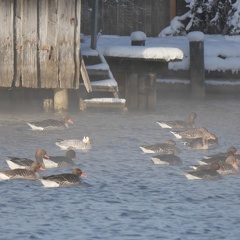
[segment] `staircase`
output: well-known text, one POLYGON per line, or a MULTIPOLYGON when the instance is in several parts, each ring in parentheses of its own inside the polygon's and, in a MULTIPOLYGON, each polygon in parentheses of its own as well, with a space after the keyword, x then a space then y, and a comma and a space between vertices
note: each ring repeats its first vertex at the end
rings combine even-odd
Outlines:
POLYGON ((115 108, 123 110, 126 110, 126 99, 121 99, 119 93, 118 88, 118 84, 113 75, 109 67, 109 66, 101 52, 99 50, 95 50, 88 48, 83 48, 81 53, 82 57, 81 66, 81 73, 83 81, 81 85, 85 86, 86 90, 85 93, 81 94, 85 97, 80 99, 80 109, 81 111, 85 110, 90 107, 94 108, 115 108))

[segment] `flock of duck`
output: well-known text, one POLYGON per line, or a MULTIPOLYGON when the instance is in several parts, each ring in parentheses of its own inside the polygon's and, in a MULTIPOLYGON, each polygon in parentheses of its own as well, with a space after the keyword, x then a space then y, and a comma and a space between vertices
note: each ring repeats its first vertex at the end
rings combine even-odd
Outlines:
MULTIPOLYGON (((229 146, 225 152, 221 152, 211 155, 204 156, 203 159, 199 160, 197 165, 188 166, 192 169, 184 173, 187 179, 192 179, 190 180, 199 179, 212 180, 221 179, 223 175, 234 174, 238 173, 238 164, 240 161, 240 154, 235 146, 229 146)), ((170 133, 174 134, 174 137, 183 143, 188 149, 201 150, 205 150, 218 145, 218 138, 214 134, 209 132, 205 127, 201 127, 197 128, 194 122, 197 116, 197 114, 193 112, 188 116, 187 120, 177 120, 161 121, 157 121, 157 123, 161 128, 170 129, 170 133)), ((180 149, 177 146, 177 142, 171 139, 167 141, 162 143, 147 145, 143 145, 139 146, 144 153, 157 154, 151 157, 151 159, 154 164, 169 165, 182 165, 182 161, 178 155, 176 154, 180 153, 180 149)))
MULTIPOLYGON (((6 161, 9 168, 8 170, 0 170, 0 180, 26 179, 29 180, 38 180, 46 187, 54 187, 76 185, 82 185, 81 178, 86 177, 86 173, 85 175, 80 168, 74 168, 71 173, 64 173, 40 177, 39 170, 44 170, 47 168, 54 168, 72 166, 76 165, 73 160, 76 159, 76 154, 75 150, 87 150, 91 148, 91 145, 89 137, 85 137, 81 140, 77 139, 68 139, 57 141, 56 145, 62 149, 67 151, 65 156, 49 156, 45 150, 41 148, 38 148, 35 153, 35 162, 34 160, 22 157, 17 157, 13 156, 8 158, 6 161)), ((41 131, 48 130, 63 130, 69 128, 69 123, 73 123, 72 119, 68 115, 64 115, 60 120, 52 119, 48 119, 41 121, 27 123, 31 128, 33 130, 37 130, 41 131)))
MULTIPOLYGON (((80 168, 74 168, 71 173, 64 173, 45 176, 41 177, 39 171, 48 168, 57 168, 77 165, 73 162, 76 156, 75 150, 87 150, 91 149, 90 139, 86 136, 82 140, 76 139, 70 139, 60 140, 54 143, 63 150, 67 150, 65 156, 49 156, 45 150, 40 148, 35 151, 35 161, 31 159, 20 157, 8 157, 7 162, 9 169, 0 171, 0 180, 24 179, 31 180, 38 180, 46 187, 54 187, 76 185, 82 185, 81 178, 86 177, 80 168)), ((204 158, 198 161, 199 165, 188 166, 194 169, 183 174, 189 179, 206 179, 213 180, 222 178, 223 175, 234 174, 238 173, 238 164, 240 160, 240 154, 235 146, 231 146, 223 153, 218 153, 211 155, 204 156, 204 158)), ((171 129, 171 133, 185 145, 188 149, 205 150, 218 145, 218 139, 214 134, 209 132, 205 127, 195 127, 194 121, 197 116, 197 113, 191 113, 187 120, 180 120, 158 121, 157 123, 163 128, 171 129)), ((177 146, 177 142, 171 139, 165 142, 156 144, 139 146, 144 153, 153 154, 157 154, 150 157, 154 164, 171 165, 182 165, 182 160, 177 155, 181 151, 177 146)), ((41 121, 27 123, 34 131, 55 130, 61 130, 69 128, 69 123, 74 123, 68 115, 64 115, 61 120, 49 119, 41 121)))

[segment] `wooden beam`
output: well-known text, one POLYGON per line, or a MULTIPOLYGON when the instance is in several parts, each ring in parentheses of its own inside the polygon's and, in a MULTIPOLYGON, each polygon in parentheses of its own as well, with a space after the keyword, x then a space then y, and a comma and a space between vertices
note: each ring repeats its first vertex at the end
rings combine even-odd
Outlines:
POLYGON ((91 43, 91 47, 92 49, 96 49, 97 44, 97 40, 98 26, 98 13, 99 9, 98 11, 99 1, 97 0, 93 0, 93 10, 92 15, 93 13, 92 18, 92 28, 91 43))
POLYGON ((86 89, 88 93, 89 92, 92 92, 92 88, 91 83, 89 78, 88 73, 86 69, 86 68, 83 58, 81 58, 81 65, 80 69, 82 78, 86 89))
POLYGON ((170 22, 176 15, 176 0, 170 0, 170 22))

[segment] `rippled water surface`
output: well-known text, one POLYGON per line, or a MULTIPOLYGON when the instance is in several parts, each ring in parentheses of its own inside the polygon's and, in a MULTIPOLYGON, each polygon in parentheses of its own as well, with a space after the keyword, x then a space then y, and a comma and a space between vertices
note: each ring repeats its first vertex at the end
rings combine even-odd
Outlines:
MULTIPOLYGON (((240 175, 226 176, 218 181, 187 180, 183 174, 190 164, 195 163, 208 153, 213 153, 226 150, 228 146, 233 145, 240 149, 239 135, 240 131, 240 99, 218 98, 195 101, 179 99, 159 99, 156 112, 152 113, 132 113, 122 114, 116 111, 104 111, 70 112, 71 116, 75 123, 66 131, 43 132, 31 131, 26 123, 30 121, 57 117, 53 114, 48 113, 12 112, 2 112, 0 116, 0 152, 1 156, 0 169, 8 169, 5 160, 8 156, 22 156, 33 158, 37 147, 43 147, 49 155, 64 154, 55 144, 56 139, 81 138, 85 135, 89 136, 93 147, 91 151, 85 153, 77 152, 81 169, 88 175, 81 187, 43 188, 39 181, 35 182, 21 180, 7 181, 0 181, 0 211, 1 215, 0 226, 0 239, 93 239, 138 239, 183 239, 188 240, 239 239, 238 225, 240 218, 240 194, 239 187, 240 175), (190 111, 195 111, 198 115, 196 122, 197 126, 204 126, 218 136, 220 144, 218 148, 206 151, 189 151, 178 140, 177 145, 182 149, 179 155, 183 162, 183 166, 175 167, 153 165, 148 154, 143 154, 139 148, 139 144, 153 144, 175 138, 167 129, 162 129, 155 122, 159 120, 178 119, 184 119, 190 111)), ((64 172, 70 172, 72 168, 48 169, 42 175, 64 172)))

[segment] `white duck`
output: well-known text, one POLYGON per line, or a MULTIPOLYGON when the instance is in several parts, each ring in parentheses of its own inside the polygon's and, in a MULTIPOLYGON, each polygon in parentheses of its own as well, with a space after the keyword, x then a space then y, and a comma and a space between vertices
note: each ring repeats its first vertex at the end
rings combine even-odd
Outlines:
POLYGON ((55 144, 63 150, 71 150, 69 149, 77 150, 81 150, 86 151, 90 149, 91 149, 91 143, 89 138, 87 135, 86 137, 84 136, 85 137, 81 140, 77 139, 70 139, 57 141, 55 144))

